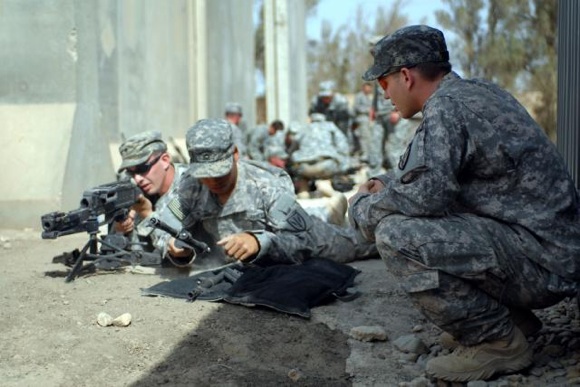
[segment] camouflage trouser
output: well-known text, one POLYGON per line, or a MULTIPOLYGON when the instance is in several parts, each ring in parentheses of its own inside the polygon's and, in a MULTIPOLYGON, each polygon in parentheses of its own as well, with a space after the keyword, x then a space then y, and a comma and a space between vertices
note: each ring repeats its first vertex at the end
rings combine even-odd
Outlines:
POLYGON ((529 259, 525 251, 538 244, 526 230, 470 214, 456 214, 440 218, 414 218, 401 215, 391 215, 384 218, 375 231, 378 250, 389 270, 393 273, 418 309, 437 326, 451 334, 464 345, 471 345, 504 337, 512 330, 513 324, 509 316, 508 307, 531 309, 543 308, 559 302, 563 297, 546 290, 550 279, 550 273, 529 259))
POLYGON ((366 116, 357 118, 357 125, 353 132, 355 139, 355 151, 360 151, 360 158, 365 160, 370 163, 371 161, 370 159, 372 151, 371 147, 373 146, 372 129, 371 123, 366 116))
POLYGON ((359 240, 356 233, 352 227, 344 227, 328 223, 316 218, 312 217, 313 223, 312 232, 317 245, 317 250, 314 254, 318 257, 330 259, 336 262, 345 263, 361 259, 378 258, 378 252, 375 243, 359 240))

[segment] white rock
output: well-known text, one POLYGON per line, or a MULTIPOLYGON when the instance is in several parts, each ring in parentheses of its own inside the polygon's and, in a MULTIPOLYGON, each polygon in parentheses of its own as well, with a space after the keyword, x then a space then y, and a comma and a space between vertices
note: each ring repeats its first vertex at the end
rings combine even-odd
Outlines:
POLYGON ((374 341, 385 341, 389 339, 386 332, 383 327, 377 326, 360 326, 358 327, 353 327, 350 332, 350 336, 355 339, 361 341, 367 342, 374 341))
POLYGON ((108 314, 104 312, 102 312, 98 314, 97 319, 97 324, 104 327, 109 326, 113 323, 113 318, 108 314))
POLYGON ((303 377, 303 373, 300 370, 296 369, 292 369, 288 372, 288 376, 293 382, 297 382, 299 380, 303 377))
POLYGON ((117 327, 126 327, 130 325, 132 320, 132 317, 130 313, 125 313, 117 317, 112 321, 112 325, 116 326, 117 327))

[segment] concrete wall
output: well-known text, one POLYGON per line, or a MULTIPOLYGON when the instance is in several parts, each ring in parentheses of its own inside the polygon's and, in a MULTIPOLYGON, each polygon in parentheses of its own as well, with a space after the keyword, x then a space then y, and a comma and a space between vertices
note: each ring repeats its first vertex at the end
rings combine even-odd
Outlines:
POLYGON ((306 70, 305 6, 303 1, 281 0, 264 0, 264 8, 266 64, 266 113, 268 122, 279 119, 286 123, 293 121, 306 122, 308 107, 307 101, 306 70))
POLYGON ((185 132, 197 119, 209 116, 222 117, 226 101, 238 101, 244 105, 246 122, 253 123, 254 95, 252 0, 173 0, 169 2, 148 0, 50 0, 3 0, 0 4, 0 129, 3 142, 3 155, 7 166, 0 173, 5 192, 0 201, 0 218, 5 228, 40 227, 40 215, 55 210, 67 211, 77 207, 84 189, 115 180, 114 170, 119 164, 117 147, 122 137, 152 129, 161 130, 166 138, 173 137, 182 145, 185 132))

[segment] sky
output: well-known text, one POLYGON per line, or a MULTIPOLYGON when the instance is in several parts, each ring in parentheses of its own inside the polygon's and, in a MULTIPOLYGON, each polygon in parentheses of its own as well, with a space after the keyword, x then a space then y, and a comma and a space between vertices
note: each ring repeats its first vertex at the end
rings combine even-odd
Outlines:
MULTIPOLYGON (((390 9, 395 0, 320 0, 315 14, 307 19, 307 37, 311 39, 320 39, 320 34, 322 21, 327 20, 331 22, 334 27, 353 21, 359 4, 364 6, 369 18, 374 21, 373 12, 377 10, 380 5, 386 10, 390 9)), ((447 10, 447 5, 441 0, 407 0, 402 3, 400 12, 408 17, 410 24, 414 24, 425 23, 436 28, 443 29, 436 21, 433 11, 442 9, 447 10)))

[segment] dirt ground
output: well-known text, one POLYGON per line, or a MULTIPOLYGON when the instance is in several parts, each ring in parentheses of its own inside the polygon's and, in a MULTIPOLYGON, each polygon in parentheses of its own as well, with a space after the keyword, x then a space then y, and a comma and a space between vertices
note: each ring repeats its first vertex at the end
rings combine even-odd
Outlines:
MULTIPOLYGON (((356 386, 428 386, 417 382, 424 372, 419 363, 399 351, 393 343, 398 337, 413 334, 422 339, 428 347, 433 347, 440 331, 422 318, 399 289, 379 259, 357 262, 352 265, 361 270, 355 285, 361 296, 350 302, 334 301, 330 304, 314 308, 310 320, 274 311, 229 304, 198 301, 190 303, 180 299, 142 296, 140 290, 164 280, 185 275, 173 268, 152 275, 121 273, 84 276, 66 284, 64 278, 47 276, 49 272, 66 269, 63 265, 51 263, 53 256, 82 247, 87 239, 87 235, 75 234, 52 240, 41 240, 39 230, 0 230, 0 277, 1 307, 0 382, 2 386, 356 386), (352 327, 381 326, 389 336, 387 341, 362 342, 349 336, 352 327), (102 327, 97 324, 97 315, 103 311, 114 317, 127 313, 133 315, 129 327, 102 327)), ((561 366, 567 368, 569 382, 574 369, 580 372, 577 353, 561 366)), ((548 383, 527 384, 521 376, 503 385, 553 385, 548 383)), ((547 364, 545 376, 552 372, 547 364)))
POLYGON ((362 296, 350 302, 335 301, 328 305, 313 308, 310 320, 269 310, 228 304, 197 301, 192 304, 180 299, 142 296, 140 290, 168 278, 176 278, 184 274, 169 268, 156 275, 121 273, 84 276, 66 284, 64 278, 47 276, 48 272, 67 269, 63 265, 51 263, 53 256, 82 247, 87 239, 87 235, 75 234, 52 240, 41 240, 39 231, 0 230, 0 275, 2 341, 0 345, 0 383, 4 386, 147 386, 151 385, 226 386, 309 386, 392 385, 415 378, 419 373, 413 364, 404 365, 390 360, 391 342, 361 342, 348 337, 352 327, 382 325, 390 338, 409 333, 412 326, 425 323, 409 305, 404 295, 397 290, 380 260, 361 261, 353 265, 363 271, 355 281, 362 296), (127 313, 132 314, 132 323, 127 327, 102 327, 97 324, 97 315, 103 311, 114 317, 127 313))

